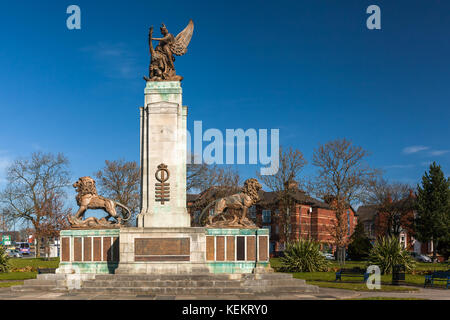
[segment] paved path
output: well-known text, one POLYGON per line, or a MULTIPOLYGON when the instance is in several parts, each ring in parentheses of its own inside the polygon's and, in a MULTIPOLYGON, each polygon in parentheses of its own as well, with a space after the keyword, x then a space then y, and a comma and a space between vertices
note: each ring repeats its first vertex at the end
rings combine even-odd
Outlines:
POLYGON ((58 292, 44 291, 12 292, 9 288, 0 288, 0 300, 102 300, 245 300, 327 300, 354 299, 374 297, 412 298, 438 300, 450 300, 450 290, 440 289, 425 289, 421 288, 417 291, 413 292, 378 292, 374 291, 366 292, 327 288, 320 288, 319 293, 308 293, 284 295, 266 295, 248 294, 220 296, 169 296, 147 295, 120 295, 110 296, 107 292, 99 293, 58 292))

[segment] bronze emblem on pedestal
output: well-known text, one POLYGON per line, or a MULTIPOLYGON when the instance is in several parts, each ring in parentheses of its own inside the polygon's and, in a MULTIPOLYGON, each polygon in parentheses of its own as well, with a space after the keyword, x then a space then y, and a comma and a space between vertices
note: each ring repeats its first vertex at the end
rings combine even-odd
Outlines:
POLYGON ((170 173, 165 164, 159 164, 158 169, 155 173, 155 177, 157 181, 159 181, 160 182, 155 184, 155 201, 159 201, 162 205, 166 202, 170 201, 170 183, 166 183, 170 177, 170 173))

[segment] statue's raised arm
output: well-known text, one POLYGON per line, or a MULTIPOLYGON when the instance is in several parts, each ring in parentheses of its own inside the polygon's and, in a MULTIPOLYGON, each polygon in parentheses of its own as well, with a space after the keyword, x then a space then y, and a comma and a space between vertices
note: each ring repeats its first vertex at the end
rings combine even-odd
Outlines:
POLYGON ((185 54, 192 37, 194 26, 192 19, 191 19, 183 31, 182 31, 175 37, 169 32, 163 23, 160 29, 163 38, 153 38, 153 26, 149 30, 149 47, 151 58, 149 72, 149 77, 144 77, 145 80, 150 81, 180 81, 184 78, 176 74, 174 63, 175 59, 174 55, 181 56, 185 54), (152 40, 159 41, 159 44, 154 48, 153 48, 152 40))

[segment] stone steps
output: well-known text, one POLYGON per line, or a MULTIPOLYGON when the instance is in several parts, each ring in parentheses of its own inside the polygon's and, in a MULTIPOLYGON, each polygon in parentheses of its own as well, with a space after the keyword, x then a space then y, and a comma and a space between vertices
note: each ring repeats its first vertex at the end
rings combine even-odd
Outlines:
POLYGON ((156 274, 152 275, 152 274, 139 275, 137 274, 133 275, 115 274, 117 275, 111 274, 102 274, 100 275, 96 275, 96 280, 100 280, 131 281, 142 281, 165 280, 169 281, 186 280, 193 280, 191 281, 200 280, 230 280, 230 276, 225 274, 213 275, 198 274, 188 275, 180 274, 166 275, 156 274))
MULTIPOLYGON (((269 274, 198 274, 152 275, 142 274, 128 275, 118 274, 96 275, 95 279, 82 281, 76 292, 99 292, 132 294, 163 295, 205 295, 266 294, 286 294, 293 293, 318 292, 318 287, 305 284, 305 280, 293 278, 291 274, 271 273, 269 274)), ((64 275, 38 275, 38 279, 25 280, 24 285, 11 287, 11 291, 64 291, 64 275)))
POLYGON ((117 293, 140 294, 172 295, 208 295, 229 294, 250 293, 254 292, 250 288, 246 288, 214 287, 97 287, 99 288, 91 287, 84 287, 77 292, 97 292, 99 291, 104 292, 117 293))
POLYGON ((55 289, 56 289, 56 285, 42 285, 44 284, 38 285, 24 285, 26 284, 19 286, 13 286, 11 287, 11 291, 17 292, 26 291, 51 291, 55 289))
POLYGON ((83 283, 83 288, 92 287, 232 287, 241 288, 241 283, 234 281, 119 281, 110 280, 106 281, 87 281, 83 283))
POLYGON ((36 279, 30 279, 24 280, 24 284, 19 286, 12 286, 11 291, 19 292, 24 291, 52 291, 56 289, 57 285, 57 281, 60 279, 64 279, 64 275, 50 274, 38 274, 36 279))
POLYGON ((119 293, 146 294, 177 295, 192 295, 196 294, 201 295, 234 294, 269 293, 276 294, 287 293, 318 292, 318 287, 307 285, 305 280, 293 278, 291 274, 272 273, 270 274, 252 274, 242 275, 236 274, 230 275, 226 274, 190 275, 97 275, 95 280, 89 280, 84 282, 80 291, 92 292, 103 291, 119 293))

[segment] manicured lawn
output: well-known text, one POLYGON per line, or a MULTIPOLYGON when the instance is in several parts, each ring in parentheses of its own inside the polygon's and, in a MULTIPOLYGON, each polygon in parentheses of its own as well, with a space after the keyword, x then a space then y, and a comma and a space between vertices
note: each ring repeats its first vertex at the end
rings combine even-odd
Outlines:
POLYGON ((35 279, 37 275, 37 272, 10 272, 6 273, 0 273, 0 281, 3 280, 18 280, 35 279))
POLYGON ((6 287, 14 285, 19 285, 23 283, 23 281, 15 281, 18 280, 35 279, 37 276, 37 268, 58 268, 59 264, 59 258, 54 258, 47 260, 43 258, 11 258, 9 261, 12 268, 20 268, 33 267, 32 271, 22 272, 14 272, 0 273, 0 287, 6 287), (11 280, 11 282, 5 282, 5 280, 11 280))
POLYGON ((41 268, 58 268, 59 264, 59 258, 51 258, 48 260, 43 259, 45 258, 10 258, 10 263, 13 268, 23 268, 29 266, 30 266, 34 269, 41 268))
MULTIPOLYGON (((293 276, 300 279, 305 279, 308 284, 316 285, 322 287, 346 289, 360 291, 369 291, 362 279, 359 281, 355 279, 343 277, 343 282, 335 282, 335 271, 340 268, 339 264, 332 260, 329 272, 310 272, 294 273, 293 276)), ((405 284, 415 286, 424 286, 424 277, 423 273, 427 271, 444 270, 448 270, 448 265, 444 264, 421 263, 417 263, 413 273, 421 273, 419 274, 405 274, 405 284)), ((391 286, 392 275, 381 275, 381 291, 414 291, 418 289, 413 287, 391 286)), ((353 268, 355 267, 366 268, 366 261, 347 261, 344 268, 353 268)), ((272 267, 276 270, 281 266, 280 259, 278 258, 272 258, 270 261, 272 267)), ((445 287, 438 283, 434 287, 445 287)))
MULTIPOLYGON (((306 282, 311 285, 315 285, 319 287, 329 288, 342 289, 358 291, 374 291, 367 288, 366 284, 362 282, 361 283, 351 282, 335 282, 319 281, 311 280, 306 282)), ((418 291, 418 289, 413 287, 406 287, 398 286, 384 285, 382 284, 380 289, 375 291, 385 292, 389 292, 408 291, 406 292, 414 291, 418 291)))
MULTIPOLYGON (((415 267, 414 272, 422 273, 428 271, 447 271, 450 267, 448 264, 442 263, 425 263, 417 262, 415 267)), ((346 261, 343 267, 348 268, 360 267, 365 269, 367 266, 367 261, 346 261)), ((281 266, 280 258, 271 258, 270 261, 271 265, 275 270, 281 266)), ((338 269, 342 267, 335 261, 329 261, 331 269, 338 269)))

